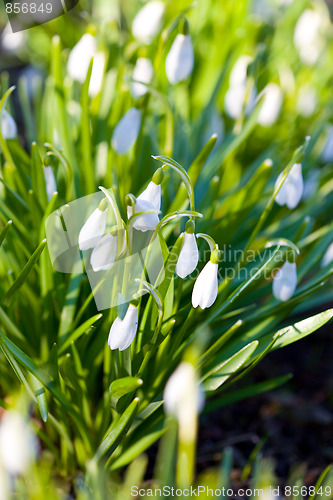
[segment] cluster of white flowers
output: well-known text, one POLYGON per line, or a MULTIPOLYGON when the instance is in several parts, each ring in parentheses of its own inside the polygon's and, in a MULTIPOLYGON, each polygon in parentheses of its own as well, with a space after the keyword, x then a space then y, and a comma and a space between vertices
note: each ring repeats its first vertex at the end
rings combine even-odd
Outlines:
MULTIPOLYGON (((82 227, 78 237, 78 243, 81 251, 91 251, 90 258, 91 269, 95 272, 109 270, 117 258, 124 256, 127 246, 127 231, 123 228, 117 228, 106 233, 109 202, 105 197, 90 215, 82 227), (119 253, 118 244, 123 245, 119 253)), ((143 192, 136 198, 132 195, 126 196, 127 208, 128 228, 143 232, 156 230, 159 223, 159 217, 161 205, 161 185, 164 175, 163 168, 156 171, 151 181, 143 192)), ((210 259, 199 274, 194 285, 192 295, 192 304, 195 308, 199 306, 203 309, 211 306, 216 300, 218 292, 218 270, 219 250, 216 244, 211 253, 210 259)), ((109 336, 109 344, 112 349, 124 350, 130 345, 134 338, 137 329, 138 317, 138 302, 134 298, 122 319, 118 317, 112 325, 109 336)), ((199 259, 199 255, 193 221, 189 220, 186 224, 185 230, 181 235, 182 241, 175 271, 180 278, 184 279, 196 269, 199 259)))
MULTIPOLYGON (((282 185, 275 199, 276 203, 282 206, 286 205, 290 209, 295 209, 301 200, 304 192, 304 187, 302 173, 302 165, 299 163, 295 163, 292 167, 282 185)), ((297 285, 297 268, 293 257, 293 262, 285 261, 284 263, 275 275, 273 279, 273 294, 275 298, 281 301, 287 301, 294 295, 297 285)), ((283 174, 282 172, 278 177, 275 184, 275 188, 280 184, 283 174)))

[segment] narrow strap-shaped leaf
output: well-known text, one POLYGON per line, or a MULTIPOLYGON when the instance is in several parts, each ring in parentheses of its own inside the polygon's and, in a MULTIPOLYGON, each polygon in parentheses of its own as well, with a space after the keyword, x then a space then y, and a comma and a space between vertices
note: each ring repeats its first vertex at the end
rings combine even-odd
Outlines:
POLYGON ((206 403, 204 408, 203 413, 209 413, 217 409, 225 407, 236 402, 244 400, 251 397, 255 395, 261 394, 265 392, 273 390, 278 387, 285 384, 292 378, 292 374, 288 374, 275 378, 266 380, 262 382, 245 387, 232 392, 228 392, 217 398, 211 399, 206 403))
POLYGON ((89 87, 93 63, 93 59, 91 59, 88 69, 86 79, 83 85, 81 95, 81 106, 82 110, 81 121, 81 149, 83 164, 85 165, 84 172, 84 181, 87 193, 91 193, 94 191, 95 187, 94 171, 93 167, 91 145, 91 132, 89 112, 89 87))
POLYGON ((12 220, 9 220, 5 225, 0 233, 0 247, 3 242, 8 232, 12 225, 12 220))
POLYGON ((46 243, 46 239, 44 239, 39 245, 27 263, 22 270, 17 278, 9 289, 6 293, 2 301, 3 304, 7 304, 10 299, 13 295, 23 284, 29 275, 34 266, 45 247, 46 243))
POLYGON ((257 347, 259 343, 258 341, 253 341, 243 348, 238 352, 230 358, 220 363, 203 376, 204 387, 206 391, 213 391, 217 389, 231 376, 246 362, 257 347))
POLYGON ((139 398, 135 398, 124 412, 120 417, 111 427, 109 431, 106 436, 101 443, 94 457, 95 460, 99 460, 104 455, 110 456, 119 444, 122 439, 129 429, 136 415, 138 407, 139 402, 139 398))
POLYGON ((103 316, 101 313, 98 314, 92 317, 87 320, 69 335, 64 342, 60 345, 59 350, 59 355, 62 355, 70 345, 70 344, 76 340, 82 335, 96 322, 103 316))
POLYGON ((48 418, 48 406, 46 396, 45 389, 38 379, 31 374, 30 375, 30 380, 37 400, 37 404, 39 408, 41 416, 43 421, 46 422, 48 418))

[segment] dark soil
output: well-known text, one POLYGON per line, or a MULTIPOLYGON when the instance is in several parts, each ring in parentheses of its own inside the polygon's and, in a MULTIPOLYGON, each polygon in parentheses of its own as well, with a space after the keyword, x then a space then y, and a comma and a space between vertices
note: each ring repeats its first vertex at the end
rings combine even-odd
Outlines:
POLYGON ((262 444, 261 452, 264 457, 269 457, 274 460, 276 473, 282 483, 287 481, 296 464, 303 464, 306 471, 306 481, 312 484, 325 467, 333 461, 333 360, 332 325, 328 325, 305 339, 269 355, 252 372, 253 382, 261 382, 269 378, 289 373, 294 375, 289 383, 275 390, 216 411, 201 418, 198 448, 198 471, 218 465, 224 447, 231 446, 234 452, 234 463, 236 476, 240 474, 256 445, 262 444))

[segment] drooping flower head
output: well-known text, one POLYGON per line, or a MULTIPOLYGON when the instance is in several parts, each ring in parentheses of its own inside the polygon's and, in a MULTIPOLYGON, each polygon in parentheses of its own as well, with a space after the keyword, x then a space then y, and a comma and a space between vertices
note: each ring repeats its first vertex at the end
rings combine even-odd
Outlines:
POLYGON ((258 115, 258 123, 265 127, 269 127, 275 123, 280 113, 283 100, 282 92, 280 88, 277 84, 273 83, 269 83, 262 92, 263 97, 263 101, 258 115))
POLYGON ((112 147, 117 153, 121 155, 126 154, 136 141, 138 137, 140 129, 141 123, 141 111, 135 107, 129 109, 125 115, 121 119, 116 126, 113 132, 112 139, 112 147))
POLYGON ((135 199, 130 196, 128 199, 127 215, 129 219, 133 214, 143 212, 149 212, 147 213, 143 213, 133 219, 133 227, 136 229, 144 232, 150 230, 154 230, 159 222, 158 214, 160 213, 161 201, 161 186, 164 176, 164 170, 161 168, 154 173, 152 180, 144 191, 135 199))
POLYGON ((54 193, 57 192, 57 188, 56 181, 52 166, 45 166, 44 164, 43 168, 45 181, 47 197, 48 201, 50 201, 54 193))
POLYGON ((0 461, 6 472, 13 476, 25 473, 37 454, 37 440, 32 430, 25 419, 17 411, 9 410, 2 416, 0 427, 0 461))
POLYGON ((197 416, 204 406, 204 393, 200 385, 194 368, 192 364, 188 362, 182 362, 170 377, 166 384, 163 396, 164 402, 164 407, 167 414, 177 418, 179 423, 181 440, 189 442, 193 440, 195 433, 197 416))
POLYGON ((108 343, 111 349, 111 350, 118 349, 122 351, 128 348, 134 339, 137 331, 138 319, 138 306, 134 301, 130 303, 125 315, 123 319, 119 317, 116 318, 111 327, 108 339, 108 343))
POLYGON ((126 247, 126 234, 124 230, 120 230, 120 232, 117 228, 114 232, 107 233, 99 240, 97 244, 93 249, 91 256, 90 261, 93 271, 108 270, 116 260, 117 256, 118 246, 121 245, 121 249, 119 249, 119 256, 123 253, 126 247))
POLYGON ((147 3, 137 14, 133 21, 132 26, 132 32, 134 37, 138 40, 146 44, 150 44, 155 37, 160 31, 162 26, 162 22, 165 9, 164 1, 156 0, 152 0, 147 3))
POLYGON ((273 279, 273 294, 276 299, 284 302, 289 300, 294 294, 297 286, 297 268, 295 262, 290 262, 287 260, 279 270, 278 270, 273 279))
POLYGON ((9 139, 14 139, 17 135, 17 126, 15 121, 13 117, 4 109, 2 109, 0 116, 0 121, 1 133, 4 139, 8 140, 9 139))
POLYGON ((207 264, 203 268, 195 282, 192 293, 192 304, 194 308, 199 306, 203 309, 211 307, 215 301, 217 297, 218 291, 218 273, 219 251, 217 245, 211 254, 210 259, 207 264))
POLYGON ((141 57, 137 59, 136 64, 133 71, 132 78, 138 82, 132 82, 130 87, 131 95, 135 98, 139 98, 146 94, 148 90, 145 84, 150 84, 152 80, 154 75, 154 71, 152 63, 150 59, 141 57), (136 83, 141 82, 143 83, 136 83))
POLYGON ((179 277, 183 279, 194 271, 198 264, 199 256, 198 248, 196 238, 194 231, 195 227, 194 223, 192 221, 188 221, 186 224, 185 232, 182 233, 183 238, 183 242, 182 246, 175 269, 176 273, 179 277))
POLYGON ((236 62, 230 74, 229 81, 229 88, 226 93, 224 103, 226 112, 231 118, 236 119, 240 117, 243 111, 244 111, 246 115, 250 114, 255 105, 256 95, 256 89, 254 85, 249 89, 247 71, 248 73, 248 67, 252 61, 252 57, 248 55, 242 55, 236 62))
POLYGON ((165 66, 167 78, 171 84, 176 84, 188 78, 192 72, 194 64, 194 52, 191 38, 188 32, 188 25, 185 20, 182 30, 184 32, 177 34, 177 35, 171 47, 166 59, 166 66, 165 66))
POLYGON ((85 223, 82 228, 79 234, 79 241, 78 241, 80 250, 87 250, 95 247, 104 234, 105 233, 108 202, 104 198, 100 203, 98 207, 94 210, 85 223))
POLYGON ((97 50, 97 46, 95 38, 91 34, 87 33, 81 37, 79 41, 73 48, 69 55, 67 65, 67 70, 69 75, 72 79, 82 83, 85 81, 91 59, 95 56, 97 50))
MULTIPOLYGON (((294 164, 279 191, 275 199, 276 203, 277 203, 281 206, 286 205, 290 209, 296 208, 300 201, 303 195, 303 188, 302 166, 299 162, 298 164, 294 164)), ((278 176, 275 187, 280 183, 283 173, 278 176)))

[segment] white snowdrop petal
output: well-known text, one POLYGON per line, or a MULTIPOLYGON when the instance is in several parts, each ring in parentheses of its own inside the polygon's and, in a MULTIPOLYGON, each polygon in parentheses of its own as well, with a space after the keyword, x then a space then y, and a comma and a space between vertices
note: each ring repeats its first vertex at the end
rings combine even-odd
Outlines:
MULTIPOLYGON (((153 65, 150 59, 144 58, 138 58, 132 76, 133 80, 147 84, 151 83, 154 73, 153 65)), ((130 88, 131 93, 133 98, 137 98, 141 97, 146 94, 148 90, 146 86, 140 83, 132 82, 130 88)))
POLYGON ((204 393, 197 379, 194 367, 190 363, 182 362, 170 377, 167 382, 165 387, 163 396, 164 402, 164 406, 166 413, 175 417, 183 424, 190 423, 193 418, 200 412, 204 404, 204 393))
POLYGON ((192 304, 195 309, 199 305, 202 309, 210 307, 215 301, 217 297, 218 289, 218 279, 217 275, 218 271, 218 264, 213 263, 209 261, 202 270, 195 282, 192 293, 192 304))
POLYGON ((166 61, 166 74, 168 79, 171 84, 175 84, 188 78, 192 72, 194 64, 194 52, 191 37, 188 35, 178 34, 175 39, 167 56, 166 61))
POLYGON ((98 52, 94 57, 91 76, 89 86, 89 96, 93 97, 97 95, 101 90, 103 81, 105 64, 105 57, 103 52, 98 52))
POLYGON ((25 46, 26 37, 26 33, 22 32, 13 32, 10 24, 8 23, 3 31, 1 35, 1 47, 4 52, 17 52, 25 46))
POLYGON ((321 17, 319 13, 312 9, 306 9, 301 15, 296 24, 294 35, 294 43, 299 53, 301 59, 306 63, 310 65, 314 64, 319 57, 323 44, 321 33, 323 27, 321 17))
POLYGON ((67 66, 67 70, 70 77, 74 80, 84 83, 86 78, 91 58, 95 55, 97 48, 96 39, 90 34, 88 33, 83 35, 77 44, 73 48, 69 55, 67 66))
POLYGON ((1 132, 4 139, 14 139, 17 135, 17 127, 16 123, 14 119, 6 110, 2 109, 0 117, 0 120, 1 132))
POLYGON ((160 211, 161 203, 161 184, 157 185, 152 180, 148 185, 146 189, 138 196, 137 200, 142 200, 148 202, 153 206, 155 210, 160 211))
MULTIPOLYGON (((155 229, 159 222, 158 214, 160 211, 158 210, 148 201, 139 198, 138 196, 134 209, 134 213, 149 212, 154 212, 152 213, 146 213, 136 216, 133 220, 132 224, 135 229, 145 232, 146 231, 155 229)), ((133 210, 131 206, 127 206, 127 212, 128 220, 133 214, 133 210)))
POLYGON ((110 330, 108 341, 109 346, 112 350, 117 349, 121 351, 126 349, 131 344, 135 337, 137 331, 138 319, 138 307, 130 304, 125 315, 123 319, 117 318, 113 323, 110 330))
POLYGON ((158 0, 154 0, 147 3, 137 14, 133 21, 132 26, 132 32, 134 37, 144 43, 149 44, 159 32, 161 30, 163 17, 165 9, 165 6, 163 2, 158 0))
POLYGON ((51 166, 44 166, 43 168, 46 187, 47 197, 47 198, 49 202, 53 195, 57 190, 56 180, 54 174, 53 170, 51 166))
POLYGON ((195 234, 189 234, 185 232, 183 235, 184 239, 183 243, 178 259, 176 266, 176 274, 183 279, 194 271, 198 264, 199 256, 196 238, 195 234))
POLYGON ((286 261, 276 274, 273 279, 273 294, 275 298, 279 300, 284 302, 289 300, 294 294, 297 286, 297 272, 296 263, 291 263, 286 261))
POLYGON ((102 270, 108 270, 116 260, 117 250, 117 236, 113 236, 109 233, 102 237, 94 248, 91 255, 90 262, 92 267, 95 272, 102 270))
POLYGON ((94 248, 104 234, 106 227, 106 210, 102 211, 97 208, 89 217, 83 226, 79 234, 79 248, 82 250, 87 250, 91 248, 94 248))
POLYGON ((268 127, 274 124, 278 117, 279 116, 283 100, 282 92, 279 86, 273 83, 269 83, 263 91, 263 100, 258 116, 258 123, 263 126, 268 127))
MULTIPOLYGON (((300 201, 303 195, 304 186, 303 181, 302 172, 302 168, 301 164, 295 164, 290 171, 288 175, 280 189, 277 196, 276 195, 275 201, 280 205, 286 205, 290 209, 296 208, 300 201)), ((280 183, 282 176, 282 172, 278 177, 276 182, 275 187, 280 183)))
POLYGON ((26 421, 18 412, 12 411, 7 411, 1 419, 0 432, 0 460, 3 467, 9 474, 13 475, 24 474, 37 453, 37 442, 34 434, 26 421))
POLYGON ((112 140, 112 146, 117 153, 122 155, 127 153, 131 147, 136 141, 140 130, 141 122, 141 112, 136 108, 130 108, 127 112, 121 119, 116 126, 113 133, 112 140))

